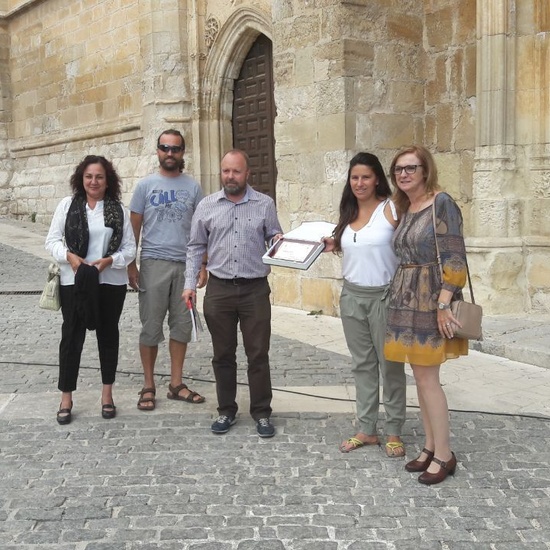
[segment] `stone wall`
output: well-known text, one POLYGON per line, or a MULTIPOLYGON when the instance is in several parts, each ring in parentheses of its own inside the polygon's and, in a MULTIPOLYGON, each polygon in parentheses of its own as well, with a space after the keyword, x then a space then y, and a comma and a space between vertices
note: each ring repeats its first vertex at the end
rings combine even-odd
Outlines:
POLYGON ((31 218, 47 222, 60 199, 69 193, 68 180, 75 166, 87 153, 101 154, 112 160, 123 181, 123 199, 128 204, 135 181, 156 168, 155 139, 167 127, 176 126, 185 133, 192 168, 191 93, 188 78, 187 9, 176 2, 111 0, 101 2, 82 0, 68 3, 62 0, 29 2, 3 21, 2 31, 12 39, 8 48, 0 46, 7 59, 4 65, 0 56, 4 109, 0 129, 7 127, 9 139, 2 140, 2 148, 9 144, 8 167, 0 167, 1 212, 22 218, 31 218))
MULTIPOLYGON (((322 2, 275 2, 273 10, 274 54, 277 110, 276 131, 278 170, 278 203, 284 228, 292 228, 304 221, 321 219, 336 222, 341 192, 346 179, 348 161, 359 150, 375 152, 387 168, 397 149, 412 143, 423 143, 434 151, 441 175, 441 183, 461 204, 467 220, 472 197, 472 177, 475 119, 475 0, 464 0, 459 11, 454 1, 422 2, 413 1, 357 0, 346 2, 326 0, 322 2)), ((274 269, 273 281, 277 303, 337 315, 341 280, 340 260, 332 256, 322 258, 307 272, 298 274, 282 268, 274 269)))
MULTIPOLYGON (((550 311, 550 72, 548 68, 550 19, 547 0, 264 0, 0 0, 0 214, 48 222, 59 199, 68 193, 68 176, 86 153, 100 153, 113 160, 122 178, 126 204, 137 179, 156 169, 155 138, 165 127, 177 127, 187 136, 187 167, 209 193, 219 188, 219 158, 232 145, 231 118, 233 82, 250 47, 261 32, 273 41, 276 116, 277 206, 285 231, 309 220, 336 221, 349 159, 360 149, 375 152, 387 168, 397 148, 416 142, 425 144, 436 154, 442 186, 458 200, 465 215, 465 231, 477 296, 489 312, 550 311)), ((272 278, 275 303, 337 315, 341 278, 340 258, 325 255, 305 273, 275 267, 272 278)))
POLYGON ((9 148, 12 158, 11 195, 8 210, 9 214, 20 217, 35 217, 40 221, 48 221, 60 198, 69 193, 68 178, 74 167, 87 153, 103 154, 114 161, 123 179, 125 193, 135 177, 137 159, 140 152, 142 99, 141 86, 142 61, 140 53, 139 19, 136 4, 118 0, 100 3, 90 0, 66 3, 62 0, 53 0, 48 2, 36 2, 7 20, 11 41, 9 54, 10 70, 8 86, 11 98, 11 114, 9 122, 9 148))
POLYGON ((8 27, 3 21, 0 25, 0 215, 6 215, 9 211, 9 205, 12 195, 11 189, 12 167, 12 160, 10 157, 8 135, 9 137, 8 126, 11 116, 11 100, 9 72, 10 44, 10 39, 8 27))

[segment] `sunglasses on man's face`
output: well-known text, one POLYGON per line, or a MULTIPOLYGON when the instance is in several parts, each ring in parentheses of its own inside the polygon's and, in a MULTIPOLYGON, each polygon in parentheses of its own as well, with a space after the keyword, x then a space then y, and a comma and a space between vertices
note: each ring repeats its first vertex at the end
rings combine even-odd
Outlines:
POLYGON ((181 146, 176 146, 164 144, 158 144, 158 146, 157 146, 159 150, 165 153, 171 152, 175 154, 175 153, 179 153, 183 151, 185 149, 181 146))

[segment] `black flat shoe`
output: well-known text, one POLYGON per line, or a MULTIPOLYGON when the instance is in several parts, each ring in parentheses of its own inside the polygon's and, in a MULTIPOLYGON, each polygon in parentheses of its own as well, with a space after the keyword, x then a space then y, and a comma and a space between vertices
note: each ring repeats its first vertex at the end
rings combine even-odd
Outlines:
POLYGON ((110 419, 115 418, 116 414, 116 407, 113 402, 113 404, 106 404, 102 405, 102 408, 101 413, 103 418, 106 419, 110 419))
MULTIPOLYGON (((73 404, 71 400, 71 406, 70 408, 60 408, 57 412, 56 418, 58 423, 58 424, 63 425, 70 424, 72 419, 72 408, 73 404)), ((61 407, 61 403, 60 406, 61 407)))

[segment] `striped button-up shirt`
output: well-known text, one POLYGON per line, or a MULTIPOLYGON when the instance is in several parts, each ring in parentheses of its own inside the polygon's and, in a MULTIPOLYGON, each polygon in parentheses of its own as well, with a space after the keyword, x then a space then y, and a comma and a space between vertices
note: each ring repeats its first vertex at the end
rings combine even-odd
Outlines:
POLYGON ((282 233, 274 202, 271 198, 247 186, 247 193, 239 203, 230 201, 222 190, 206 197, 200 202, 193 216, 191 231, 187 251, 186 274, 185 289, 195 290, 197 278, 204 253, 208 256, 208 272, 221 279, 245 278, 249 279, 264 277, 270 273, 270 267, 262 262, 262 257, 266 250, 267 243, 277 234, 282 233))

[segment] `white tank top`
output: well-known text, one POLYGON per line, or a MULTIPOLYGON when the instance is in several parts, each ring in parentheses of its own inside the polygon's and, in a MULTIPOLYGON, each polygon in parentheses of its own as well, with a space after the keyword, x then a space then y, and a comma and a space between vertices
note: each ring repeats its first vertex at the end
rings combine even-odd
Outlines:
POLYGON ((398 219, 395 206, 391 200, 387 199, 378 205, 367 224, 357 232, 348 225, 342 234, 341 243, 343 254, 343 278, 352 284, 368 287, 372 286, 377 287, 389 284, 398 266, 398 259, 394 253, 391 244, 394 228, 386 218, 384 212, 385 206, 389 203, 394 221, 398 219))

